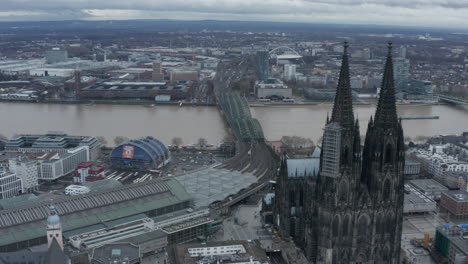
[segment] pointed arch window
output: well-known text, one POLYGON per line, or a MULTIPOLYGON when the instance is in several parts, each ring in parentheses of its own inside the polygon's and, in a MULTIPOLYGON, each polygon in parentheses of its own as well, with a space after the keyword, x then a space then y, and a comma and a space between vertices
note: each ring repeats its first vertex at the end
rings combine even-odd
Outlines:
POLYGON ((393 149, 391 144, 387 144, 385 150, 385 163, 388 164, 393 162, 393 149))
POLYGON ((338 215, 336 216, 335 217, 333 221, 333 237, 338 237, 339 235, 340 220, 338 215))

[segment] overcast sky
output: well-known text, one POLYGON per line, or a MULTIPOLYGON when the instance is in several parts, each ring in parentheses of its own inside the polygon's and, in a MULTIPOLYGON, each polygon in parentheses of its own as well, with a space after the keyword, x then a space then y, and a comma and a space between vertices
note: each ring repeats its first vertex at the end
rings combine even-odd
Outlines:
POLYGON ((306 22, 370 24, 424 26, 468 28, 468 0, 0 0, 0 21, 48 20, 62 20, 77 19, 90 20, 157 19, 202 20, 204 19, 223 20, 306 22))

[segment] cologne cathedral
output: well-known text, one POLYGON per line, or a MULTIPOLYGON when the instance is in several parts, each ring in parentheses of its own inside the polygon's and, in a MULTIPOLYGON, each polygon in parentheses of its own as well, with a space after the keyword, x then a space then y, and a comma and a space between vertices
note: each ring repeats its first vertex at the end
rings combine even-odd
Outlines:
POLYGON ((338 85, 331 117, 327 119, 324 130, 322 147, 319 162, 320 166, 317 172, 297 171, 291 175, 287 156, 283 155, 278 176, 274 207, 274 224, 280 236, 284 238, 292 238, 295 244, 302 249, 311 263, 333 264, 338 263, 400 263, 400 248, 403 216, 403 203, 404 193, 403 172, 405 156, 403 132, 401 122, 397 117, 392 57, 392 47, 389 43, 380 94, 375 114, 368 122, 365 141, 361 142, 359 123, 353 112, 352 97, 350 82, 348 56, 348 45, 345 43, 338 85))

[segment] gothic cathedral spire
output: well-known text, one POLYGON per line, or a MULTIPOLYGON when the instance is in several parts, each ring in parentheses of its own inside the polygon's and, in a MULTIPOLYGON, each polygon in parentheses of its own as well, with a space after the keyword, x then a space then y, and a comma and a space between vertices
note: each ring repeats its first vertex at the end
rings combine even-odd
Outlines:
POLYGON ((396 127, 397 123, 398 123, 397 116, 395 97, 394 76, 393 72, 392 49, 392 44, 393 43, 389 42, 388 47, 388 53, 385 65, 384 72, 378 104, 375 116, 375 125, 384 128, 396 127))
POLYGON ((336 122, 343 126, 352 126, 354 122, 354 119, 352 103, 352 94, 351 90, 349 70, 348 53, 348 44, 346 41, 344 44, 344 50, 339 78, 333 109, 332 113, 331 122, 336 122))

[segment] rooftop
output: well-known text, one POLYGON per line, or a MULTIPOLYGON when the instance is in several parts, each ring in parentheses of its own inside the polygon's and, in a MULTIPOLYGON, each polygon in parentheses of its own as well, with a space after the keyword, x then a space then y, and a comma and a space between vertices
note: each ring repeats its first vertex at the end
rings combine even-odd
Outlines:
POLYGON ((191 172, 174 178, 185 187, 186 191, 194 197, 195 207, 206 207, 217 201, 222 201, 232 195, 237 194, 240 190, 244 189, 257 182, 257 178, 251 173, 242 173, 238 171, 232 171, 225 169, 208 168, 199 171, 191 172))
POLYGON ((432 179, 415 179, 417 180, 412 180, 411 179, 410 184, 421 190, 426 191, 444 191, 448 190, 448 188, 436 181, 432 179))
POLYGON ((49 212, 49 204, 54 204, 61 218, 64 232, 112 220, 143 213, 172 205, 190 201, 191 197, 184 189, 179 182, 174 179, 158 179, 120 187, 100 192, 91 192, 87 194, 74 196, 61 196, 53 200, 42 201, 38 203, 29 204, 0 211, 0 246, 44 236, 44 224, 49 212))

